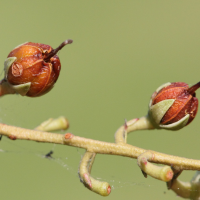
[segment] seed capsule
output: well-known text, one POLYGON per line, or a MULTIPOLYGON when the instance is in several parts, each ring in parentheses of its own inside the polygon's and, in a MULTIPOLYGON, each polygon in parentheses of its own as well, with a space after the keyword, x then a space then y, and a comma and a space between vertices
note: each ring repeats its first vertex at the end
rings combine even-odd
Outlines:
POLYGON ((56 82, 58 78, 61 68, 60 58, 55 54, 60 50, 67 44, 70 44, 74 41, 70 40, 67 40, 61 44, 58 48, 54 49, 48 45, 37 43, 28 42, 17 47, 9 53, 8 57, 5 62, 5 78, 4 82, 8 81, 7 82, 7 87, 10 86, 11 93, 18 93, 31 97, 37 97, 45 94, 51 90, 56 82))
POLYGON ((189 88, 188 84, 181 82, 177 82, 173 83, 168 83, 164 85, 157 89, 157 90, 152 96, 149 107, 149 117, 153 125, 158 128, 163 128, 175 130, 179 129, 187 125, 195 118, 198 108, 198 100, 196 97, 195 91, 200 87, 200 82, 189 88))

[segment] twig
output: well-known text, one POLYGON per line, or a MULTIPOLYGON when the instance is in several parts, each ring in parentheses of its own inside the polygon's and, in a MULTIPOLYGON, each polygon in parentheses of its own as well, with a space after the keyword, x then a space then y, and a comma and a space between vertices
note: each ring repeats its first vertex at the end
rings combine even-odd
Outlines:
POLYGON ((179 157, 165 154, 153 151, 150 151, 127 144, 126 145, 126 140, 127 134, 136 130, 153 129, 153 127, 146 116, 138 119, 134 119, 127 122, 121 127, 117 131, 115 135, 115 139, 116 143, 111 143, 95 140, 85 138, 74 135, 70 133, 66 133, 65 135, 26 129, 12 126, 4 124, 0 124, 0 134, 4 135, 13 140, 19 139, 24 140, 28 140, 40 142, 54 143, 59 144, 77 147, 82 148, 87 150, 81 162, 79 172, 81 181, 91 190, 99 194, 104 195, 108 195, 110 192, 109 184, 106 183, 106 190, 104 186, 104 192, 102 192, 102 182, 98 182, 90 176, 90 172, 94 158, 96 154, 104 154, 117 155, 129 157, 134 158, 138 158, 138 162, 139 166, 144 173, 149 175, 153 177, 164 181, 168 181, 172 179, 173 173, 169 167, 160 167, 153 165, 149 162, 160 164, 169 165, 169 166, 173 165, 173 169, 178 171, 185 170, 200 170, 200 160, 196 160, 179 157))

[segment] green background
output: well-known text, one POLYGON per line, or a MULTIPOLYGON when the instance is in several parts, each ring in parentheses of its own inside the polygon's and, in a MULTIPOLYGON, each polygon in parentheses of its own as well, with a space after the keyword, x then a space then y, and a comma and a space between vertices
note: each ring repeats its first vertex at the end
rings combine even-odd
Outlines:
MULTIPOLYGON (((62 65, 61 74, 53 90, 44 96, 37 98, 32 98, 10 95, 0 98, 0 122, 32 129, 48 118, 63 115, 69 119, 70 123, 69 131, 76 135, 99 140, 114 142, 114 134, 118 127, 124 123, 124 119, 130 119, 146 115, 149 99, 154 90, 163 83, 180 81, 193 84, 199 81, 200 51, 200 0, 145 0, 141 1, 131 0, 102 0, 70 1, 66 0, 48 1, 41 0, 27 1, 23 0, 13 1, 0 0, 0 55, 1 71, 3 71, 3 63, 9 52, 16 46, 27 41, 48 44, 55 48, 64 40, 70 38, 74 40, 73 44, 65 47, 59 54, 62 65)), ((45 144, 27 141, 11 141, 4 137, 0 145, 1 172, 0 179, 0 198, 6 200, 14 199, 25 200, 46 199, 50 200, 59 199, 101 199, 104 198, 86 189, 80 182, 77 175, 79 162, 85 150, 59 145, 45 144), (52 149, 54 150, 53 160, 44 159, 43 155, 52 149)), ((112 191, 108 199, 178 199, 172 191, 168 191, 165 183, 149 177, 145 180, 137 164, 136 160, 119 156, 97 155, 92 171, 92 175, 108 182, 113 186, 112 191)), ((200 115, 198 114, 195 120, 188 126, 177 132, 163 131, 165 130, 141 131, 130 134, 128 138, 128 143, 144 148, 180 156, 199 159, 199 125, 200 115)), ((189 181, 195 172, 184 172, 181 176, 182 180, 189 181)), ((196 97, 200 97, 199 90, 196 97)))

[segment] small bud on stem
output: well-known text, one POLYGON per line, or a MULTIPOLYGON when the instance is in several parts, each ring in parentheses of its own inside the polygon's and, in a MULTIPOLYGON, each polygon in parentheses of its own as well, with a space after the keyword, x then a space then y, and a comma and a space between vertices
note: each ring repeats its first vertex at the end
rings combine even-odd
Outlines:
POLYGON ((28 42, 18 46, 9 53, 8 57, 4 63, 4 70, 5 72, 4 81, 0 83, 0 96, 3 96, 5 94, 19 94, 23 96, 36 97, 41 96, 47 93, 52 89, 58 78, 61 68, 60 58, 56 55, 58 51, 62 49, 65 45, 70 44, 74 41, 69 39, 62 43, 55 49, 48 45, 37 43, 28 42))
POLYGON ((149 115, 151 123, 157 128, 163 128, 173 130, 177 130, 187 125, 195 118, 198 108, 198 99, 194 96, 196 96, 195 92, 200 86, 200 81, 196 84, 189 88, 188 84, 181 82, 175 82, 173 83, 169 83, 165 84, 157 89, 152 96, 149 107, 149 115))

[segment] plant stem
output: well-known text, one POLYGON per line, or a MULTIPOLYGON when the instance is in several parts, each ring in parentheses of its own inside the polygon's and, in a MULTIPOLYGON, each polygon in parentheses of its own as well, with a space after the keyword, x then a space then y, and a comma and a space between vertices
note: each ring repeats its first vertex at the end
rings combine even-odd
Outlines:
MULTIPOLYGON (((118 155, 127 157, 136 158, 141 154, 147 150, 140 148, 128 144, 122 143, 111 143, 95 140, 85 138, 73 135, 69 133, 65 135, 52 133, 33 130, 26 129, 7 125, 0 123, 0 134, 8 137, 12 139, 30 140, 39 142, 60 144, 77 147, 85 149, 90 152, 102 154, 118 155)), ((156 163, 163 164, 171 166, 172 165, 174 169, 181 170, 200 170, 200 160, 196 160, 179 157, 165 154, 153 151, 151 151, 153 154, 153 159, 151 159, 151 162, 156 163)), ((146 125, 145 123, 139 127, 137 123, 140 123, 140 119, 144 121, 144 118, 140 118, 136 123, 132 124, 133 119, 126 123, 131 125, 128 126, 128 133, 135 129, 143 129, 146 125)), ((119 130, 123 131, 121 127, 119 130)))

